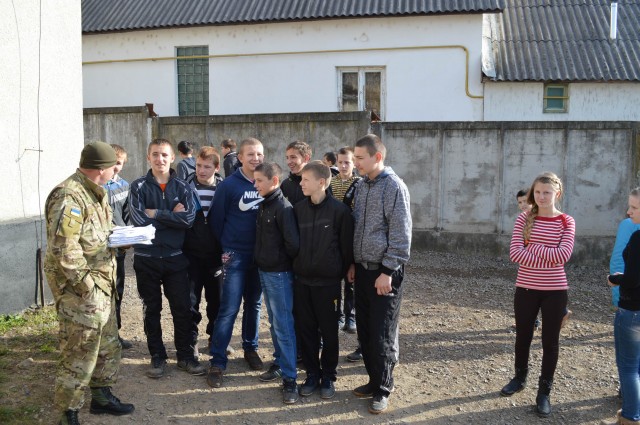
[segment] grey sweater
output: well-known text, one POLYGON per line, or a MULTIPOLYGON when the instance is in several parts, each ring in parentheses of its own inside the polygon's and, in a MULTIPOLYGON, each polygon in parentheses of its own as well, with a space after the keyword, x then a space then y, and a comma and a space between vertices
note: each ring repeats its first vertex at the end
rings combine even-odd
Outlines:
POLYGON ((408 261, 410 254, 412 223, 410 211, 410 196, 406 185, 394 172, 390 167, 386 167, 373 181, 366 177, 359 182, 356 190, 354 210, 355 225, 354 244, 354 255, 356 263, 370 262, 383 264, 382 271, 389 274, 408 261))

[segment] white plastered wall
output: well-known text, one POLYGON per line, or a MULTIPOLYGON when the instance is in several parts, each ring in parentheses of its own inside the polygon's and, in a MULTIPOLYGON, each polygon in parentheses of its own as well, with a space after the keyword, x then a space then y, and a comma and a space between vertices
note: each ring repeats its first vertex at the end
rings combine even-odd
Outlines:
POLYGON ((175 57, 175 48, 181 46, 209 45, 209 55, 243 55, 239 57, 211 58, 210 63, 210 115, 231 114, 309 112, 333 112, 338 110, 338 87, 336 66, 384 66, 386 78, 385 119, 391 121, 482 120, 482 100, 469 98, 465 93, 465 52, 459 48, 436 49, 430 48, 406 49, 410 47, 456 45, 465 46, 469 52, 469 92, 474 95, 482 95, 480 76, 481 38, 482 15, 449 15, 441 16, 358 19, 170 29, 83 35, 84 107, 128 106, 154 103, 156 112, 165 116, 178 115, 176 60, 166 60, 120 63, 87 64, 86 62, 124 59, 175 57), (358 51, 354 50, 381 48, 391 50, 358 51), (346 52, 319 53, 327 50, 342 50, 346 52))

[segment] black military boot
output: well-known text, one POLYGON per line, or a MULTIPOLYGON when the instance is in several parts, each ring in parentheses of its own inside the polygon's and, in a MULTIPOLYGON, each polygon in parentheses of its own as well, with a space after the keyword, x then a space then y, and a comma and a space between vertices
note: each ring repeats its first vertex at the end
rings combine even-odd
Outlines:
POLYGON ((90 408, 90 413, 95 414, 109 414, 118 416, 132 413, 135 409, 133 404, 121 403, 119 399, 112 394, 110 387, 97 387, 91 389, 92 398, 90 408))
POLYGON ((537 395, 536 400, 536 411, 539 417, 548 417, 551 413, 550 397, 550 392, 552 388, 552 380, 539 377, 539 386, 537 395))
POLYGON ((80 425, 78 418, 78 411, 76 410, 66 410, 63 414, 61 419, 59 423, 59 425, 80 425))
POLYGON ((525 388, 528 371, 528 368, 519 368, 515 367, 515 376, 511 379, 509 383, 503 387, 500 393, 503 396, 507 397, 521 391, 525 388))

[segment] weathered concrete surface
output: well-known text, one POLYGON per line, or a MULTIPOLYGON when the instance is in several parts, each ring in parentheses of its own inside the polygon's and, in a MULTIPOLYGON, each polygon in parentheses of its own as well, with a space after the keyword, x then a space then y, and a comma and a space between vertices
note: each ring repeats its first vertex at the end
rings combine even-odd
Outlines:
MULTIPOLYGON (((14 313, 24 309, 35 303, 36 271, 36 254, 38 247, 38 240, 44 235, 45 241, 42 246, 43 254, 46 247, 46 230, 43 226, 41 233, 41 221, 35 217, 31 219, 7 221, 0 223, 0 269, 2 273, 0 288, 0 314, 14 313)), ((45 278, 44 283, 44 295, 46 301, 51 301, 52 297, 45 278)))

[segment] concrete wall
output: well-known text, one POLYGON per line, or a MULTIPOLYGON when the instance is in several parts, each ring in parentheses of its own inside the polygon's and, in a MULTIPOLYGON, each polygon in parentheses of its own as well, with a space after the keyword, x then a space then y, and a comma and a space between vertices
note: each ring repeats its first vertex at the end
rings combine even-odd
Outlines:
POLYGON ((46 197, 53 186, 75 171, 83 144, 82 123, 81 2, 70 0, 43 2, 36 0, 0 1, 0 74, 2 78, 0 85, 0 147, 5 156, 2 169, 3 183, 0 190, 0 235, 0 314, 15 312, 23 309, 33 302, 36 250, 44 247, 46 235, 40 223, 46 197))
POLYGON ((637 82, 585 83, 581 82, 568 84, 568 111, 564 113, 543 113, 543 106, 544 84, 535 82, 484 82, 484 120, 489 121, 519 121, 525 118, 530 121, 640 121, 640 109, 637 102, 640 97, 640 86, 637 82))
POLYGON ((464 45, 469 51, 469 92, 482 96, 481 56, 482 14, 471 15, 413 16, 390 18, 350 19, 249 25, 215 26, 83 35, 83 59, 84 107, 105 107, 154 103, 156 112, 163 116, 178 116, 176 47, 203 45, 209 46, 209 54, 217 56, 209 60, 210 102, 209 114, 214 115, 274 113, 338 112, 338 67, 385 67, 386 97, 383 101, 386 120, 401 121, 482 120, 482 99, 472 99, 465 94, 466 61, 464 50, 456 47, 440 48, 449 45, 464 45), (121 59, 134 60, 126 63, 112 62, 121 59), (87 63, 94 61, 108 61, 104 63, 87 63))
POLYGON ((628 191, 639 183, 637 149, 639 124, 626 122, 487 122, 483 123, 381 123, 375 126, 375 131, 382 136, 389 153, 387 161, 409 186, 416 238, 414 247, 477 252, 500 255, 506 255, 514 221, 518 213, 514 195, 519 189, 529 187, 535 176, 544 171, 553 171, 562 178, 565 188, 562 210, 576 218, 577 236, 574 260, 586 262, 607 262, 618 223, 625 215, 628 191))
POLYGON ((114 143, 123 147, 127 153, 127 162, 120 174, 124 178, 130 182, 147 171, 146 149, 151 139, 151 122, 147 107, 120 107, 118 108, 99 108, 95 109, 89 108, 84 109, 84 135, 85 143, 99 140, 109 143, 114 143))

